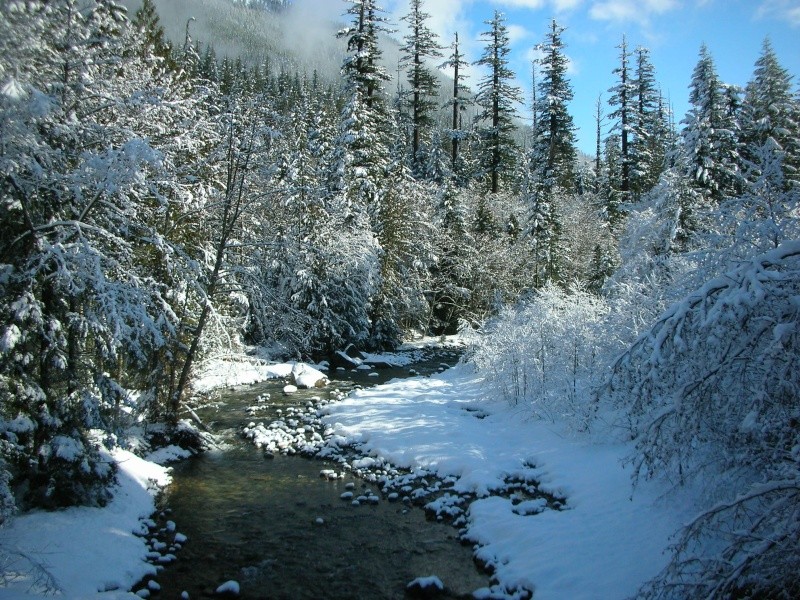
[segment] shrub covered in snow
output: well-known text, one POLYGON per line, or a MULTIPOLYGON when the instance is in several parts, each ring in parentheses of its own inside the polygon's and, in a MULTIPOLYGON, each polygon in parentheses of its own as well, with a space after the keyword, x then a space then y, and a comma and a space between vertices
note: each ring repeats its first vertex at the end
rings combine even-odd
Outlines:
POLYGON ((605 302, 595 295, 576 289, 567 292, 549 284, 529 300, 516 307, 506 308, 487 327, 486 334, 477 341, 471 358, 486 378, 487 384, 511 404, 527 403, 537 417, 551 420, 567 419, 580 429, 586 426, 590 417, 589 389, 601 373, 600 349, 608 346, 611 337, 603 334, 603 321, 609 310, 605 302))
POLYGON ((722 597, 745 591, 769 595, 776 590, 795 590, 788 595, 799 593, 797 575, 800 570, 800 520, 797 509, 800 504, 800 405, 800 241, 786 243, 713 280, 669 309, 613 366, 611 377, 600 395, 620 410, 620 421, 635 442, 634 465, 635 477, 660 477, 679 485, 690 483, 700 486, 712 505, 684 530, 675 547, 671 564, 647 590, 647 597, 722 597))

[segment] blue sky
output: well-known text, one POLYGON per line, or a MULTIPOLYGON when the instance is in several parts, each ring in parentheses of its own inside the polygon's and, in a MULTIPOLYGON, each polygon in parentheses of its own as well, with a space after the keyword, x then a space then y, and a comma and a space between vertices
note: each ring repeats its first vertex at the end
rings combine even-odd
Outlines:
MULTIPOLYGON (((800 0, 424 0, 424 8, 432 16, 428 24, 440 37, 444 45, 450 45, 454 31, 458 32, 469 60, 478 60, 484 44, 478 39, 496 10, 504 12, 512 41, 511 65, 527 98, 530 93, 532 47, 542 41, 552 17, 565 27, 566 52, 571 61, 571 82, 576 96, 571 109, 577 127, 580 149, 593 155, 595 142, 595 102, 602 92, 605 113, 610 112, 607 91, 615 82, 612 72, 618 63, 618 46, 624 33, 631 48, 641 45, 649 48, 659 84, 673 105, 677 122, 682 119, 688 107, 688 87, 701 44, 705 42, 714 57, 720 77, 727 83, 745 85, 750 78, 765 37, 769 36, 783 66, 796 76, 800 73, 800 0)), ((402 24, 398 18, 408 12, 408 0, 383 0, 382 5, 390 14, 395 24, 402 24)), ((481 75, 476 70, 468 83, 475 85, 481 75)), ((520 110, 525 117, 531 112, 526 105, 520 110)))

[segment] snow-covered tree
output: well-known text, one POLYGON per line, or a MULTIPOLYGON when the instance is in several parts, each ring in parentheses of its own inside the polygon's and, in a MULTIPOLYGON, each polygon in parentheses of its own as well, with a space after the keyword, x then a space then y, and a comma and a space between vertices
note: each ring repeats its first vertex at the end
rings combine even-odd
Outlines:
POLYGON ((798 593, 796 573, 800 563, 798 506, 800 491, 797 468, 800 439, 798 404, 800 331, 796 298, 800 287, 800 244, 791 240, 713 279, 669 308, 615 363, 601 397, 621 409, 620 425, 624 425, 636 445, 632 457, 635 478, 654 477, 679 485, 696 485, 707 499, 699 516, 684 528, 675 545, 670 565, 639 595, 655 598, 694 598, 725 597, 746 592, 759 597, 790 597, 798 593))
POLYGON ((744 100, 741 108, 743 169, 750 183, 760 178, 762 168, 761 159, 769 155, 764 152, 764 146, 768 144, 771 152, 779 152, 783 154, 782 167, 786 186, 800 181, 800 104, 792 92, 792 77, 786 69, 781 66, 769 39, 765 39, 761 55, 756 62, 752 80, 746 85, 744 100))
POLYGON ((647 48, 640 46, 634 52, 636 63, 634 77, 636 92, 635 112, 632 125, 634 137, 632 146, 633 166, 631 187, 635 194, 640 195, 652 189, 667 166, 666 162, 670 147, 670 133, 669 117, 655 79, 655 70, 650 60, 650 54, 647 48))
POLYGON ((159 251, 161 239, 149 224, 161 206, 151 198, 147 180, 162 176, 165 156, 131 126, 130 113, 143 102, 157 104, 159 99, 132 93, 129 84, 150 73, 122 60, 126 22, 123 10, 113 2, 63 2, 53 3, 29 2, 3 11, 4 40, 2 73, 16 73, 2 87, 3 205, 2 277, 0 388, 3 418, 18 425, 4 427, 6 439, 18 448, 17 477, 28 482, 27 502, 51 506, 77 502, 104 503, 111 470, 86 432, 92 427, 110 428, 125 396, 123 388, 130 374, 145 371, 150 357, 171 341, 177 320, 168 300, 166 288, 147 271, 143 255, 159 251))
POLYGON ((407 71, 407 80, 410 86, 407 102, 410 108, 412 133, 412 164, 418 169, 422 158, 419 154, 423 137, 428 137, 428 131, 434 122, 433 114, 437 108, 438 82, 433 73, 426 64, 426 61, 442 56, 441 47, 434 32, 430 30, 426 22, 431 16, 424 11, 423 0, 410 0, 409 13, 402 19, 408 23, 409 32, 404 38, 404 44, 401 48, 402 55, 401 60, 407 71))
POLYGON ((629 50, 624 34, 620 45, 619 66, 612 71, 619 77, 616 85, 609 90, 611 94, 608 101, 614 109, 609 116, 614 122, 613 130, 619 131, 620 149, 620 160, 621 174, 619 191, 623 197, 623 201, 627 201, 627 197, 631 190, 632 163, 634 162, 632 147, 633 130, 635 119, 635 103, 637 90, 630 64, 632 54, 629 50))
POLYGON ((382 94, 383 84, 389 80, 389 75, 380 63, 381 53, 378 44, 378 33, 384 29, 384 19, 380 14, 383 10, 372 0, 348 0, 352 5, 348 11, 354 20, 350 26, 337 34, 346 39, 348 54, 341 68, 345 78, 347 100, 341 114, 337 153, 332 164, 331 189, 344 195, 344 205, 356 227, 363 227, 370 211, 374 214, 379 204, 383 179, 389 164, 389 141, 386 136, 390 127, 385 99, 382 94))
POLYGON ((574 123, 568 109, 568 104, 573 98, 573 92, 567 77, 568 59, 564 51, 563 33, 564 29, 553 20, 544 42, 540 47, 541 56, 538 60, 540 74, 537 93, 536 120, 537 127, 531 149, 531 170, 547 189, 557 186, 568 192, 575 188, 575 171, 577 154, 574 123))
POLYGON ((708 204, 715 205, 723 198, 733 195, 736 191, 740 176, 739 169, 738 141, 735 137, 735 123, 727 109, 725 89, 717 74, 716 67, 707 47, 703 45, 700 50, 700 57, 692 75, 689 100, 691 106, 683 122, 684 126, 682 131, 683 147, 688 173, 697 188, 701 190, 708 204))
POLYGON ((525 404, 536 418, 564 424, 576 430, 584 430, 590 425, 593 409, 588 392, 603 373, 597 350, 604 335, 601 323, 609 308, 600 298, 579 289, 572 289, 567 292, 553 285, 546 285, 529 299, 511 307, 504 308, 497 317, 489 322, 471 357, 494 394, 500 393, 511 405, 525 404))
POLYGON ((504 15, 496 10, 493 19, 485 22, 491 28, 480 36, 486 43, 483 55, 474 64, 488 68, 487 76, 478 84, 478 90, 475 101, 481 109, 476 117, 478 121, 485 150, 484 163, 484 170, 490 179, 490 190, 496 194, 500 189, 500 178, 512 170, 516 160, 517 148, 513 135, 517 113, 516 107, 521 101, 521 90, 512 84, 515 75, 508 66, 509 38, 504 15))
POLYGON ((453 68, 453 84, 452 95, 448 102, 452 112, 451 128, 448 133, 451 138, 451 170, 455 175, 462 171, 459 152, 461 141, 467 134, 462 125, 463 115, 470 100, 467 94, 468 90, 464 84, 466 77, 464 73, 469 64, 464 59, 464 55, 460 49, 458 33, 456 33, 451 47, 452 52, 442 67, 453 68))

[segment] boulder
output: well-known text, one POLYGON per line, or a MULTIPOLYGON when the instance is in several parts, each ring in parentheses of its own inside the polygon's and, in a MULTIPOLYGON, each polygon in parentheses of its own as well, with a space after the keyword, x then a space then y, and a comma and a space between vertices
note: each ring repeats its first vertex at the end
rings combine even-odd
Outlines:
POLYGON ((297 363, 292 367, 291 376, 295 385, 299 388, 310 388, 325 387, 329 381, 326 375, 304 363, 297 363))
POLYGON ((330 363, 332 368, 342 368, 350 370, 358 367, 362 362, 361 360, 349 356, 343 351, 336 351, 330 358, 330 363))

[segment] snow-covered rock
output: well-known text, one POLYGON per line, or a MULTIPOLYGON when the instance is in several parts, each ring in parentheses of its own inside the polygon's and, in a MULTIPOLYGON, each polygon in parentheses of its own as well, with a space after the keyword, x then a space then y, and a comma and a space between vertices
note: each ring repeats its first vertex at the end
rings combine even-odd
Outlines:
POLYGON ((410 582, 406 587, 407 594, 416 598, 434 598, 444 591, 444 584, 437 576, 433 575, 425 577, 419 577, 410 582))
POLYGON ((229 580, 219 586, 216 590, 215 594, 222 596, 240 596, 240 585, 237 581, 233 580, 229 580))
POLYGON ((308 388, 325 387, 329 381, 326 375, 320 371, 304 363, 296 363, 292 369, 291 376, 296 386, 300 388, 308 388))

